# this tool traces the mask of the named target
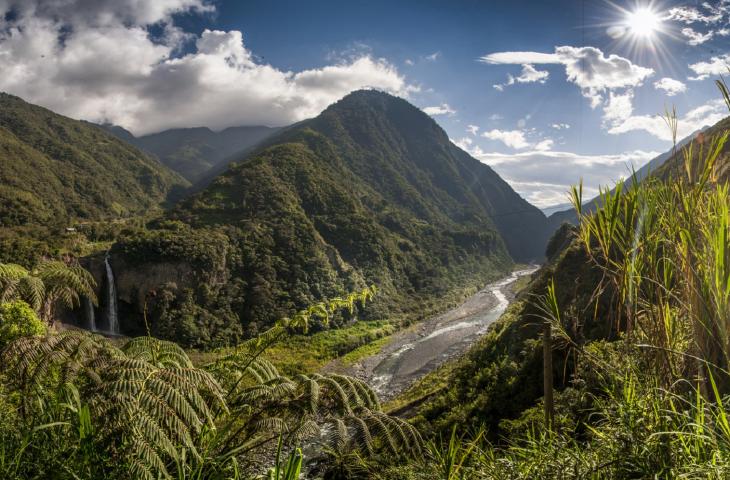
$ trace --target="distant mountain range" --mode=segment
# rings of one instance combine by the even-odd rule
[[[541,211],[548,217],[557,212],[562,212],[573,207],[568,203],[561,203],[563,204],[558,204],[547,207],[541,208]]]
[[[213,170],[220,173],[226,169],[228,157],[244,155],[245,151],[275,133],[279,129],[262,126],[249,126],[231,127],[221,131],[215,132],[206,127],[172,129],[157,133],[136,137],[130,132],[121,127],[107,124],[102,127],[119,138],[155,156],[165,165],[193,183],[199,182],[204,176]]]
[[[187,181],[138,149],[89,123],[70,119],[26,102],[16,96],[0,93],[0,226],[63,225],[71,220],[115,218],[143,213],[164,203],[171,194],[178,193],[189,185]]]

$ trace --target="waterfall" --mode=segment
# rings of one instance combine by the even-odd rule
[[[106,305],[107,309],[107,316],[108,332],[114,334],[118,334],[119,332],[118,312],[117,305],[117,295],[113,272],[110,264],[108,251],[105,257],[105,262],[107,282],[107,301]]]
[[[84,296],[84,305],[86,321],[86,328],[94,333],[97,329],[96,327],[94,306],[91,300],[88,296]]]

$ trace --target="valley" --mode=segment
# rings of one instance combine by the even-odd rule
[[[347,368],[342,372],[361,379],[369,384],[382,400],[387,401],[397,396],[419,379],[435,370],[446,362],[462,355],[504,312],[515,295],[515,282],[522,277],[528,277],[538,269],[537,265],[529,268],[516,270],[506,277],[490,284],[466,300],[459,306],[441,314],[422,321],[410,328],[392,335],[384,346],[375,354],[360,360],[355,364]]]
[[[85,63],[94,53],[65,57],[80,27],[98,29],[109,36],[132,27],[160,53],[149,56],[142,76],[124,86],[158,96],[164,108],[124,98],[118,86],[112,109],[102,93],[76,110],[61,94],[27,98],[0,91],[0,478],[11,480],[385,480],[730,478],[730,116],[730,89],[721,75],[714,83],[722,96],[681,116],[666,106],[664,116],[639,115],[631,102],[655,71],[594,47],[558,46],[546,51],[503,51],[468,58],[480,68],[522,68],[493,85],[487,110],[475,96],[455,110],[426,84],[410,84],[402,71],[422,72],[443,61],[441,51],[410,53],[396,66],[357,42],[355,52],[326,54],[335,63],[321,68],[278,70],[247,50],[240,33],[206,28],[195,34],[181,27],[199,16],[215,23],[218,3],[194,0],[185,8],[140,1],[89,19],[80,12],[98,5],[71,0],[79,15],[56,12],[32,28],[59,28],[58,64],[86,66],[73,85],[115,77],[114,68]],[[676,7],[660,15],[647,7],[632,10],[610,38],[648,41],[664,22],[730,22],[730,3],[701,6],[715,17]],[[564,69],[568,83],[580,86],[573,99],[591,103],[568,122],[571,98],[544,99],[510,92],[550,86]],[[44,9],[26,10],[0,5],[0,59],[10,61],[8,40],[25,34],[15,23]],[[608,179],[626,159],[641,159],[641,167],[608,185],[584,185],[582,177]],[[686,84],[665,76],[648,86],[671,97],[689,90]],[[691,64],[693,87],[709,77],[714,64]],[[597,153],[631,130],[624,152]],[[183,102],[171,95],[181,74],[190,81]],[[222,93],[240,83],[255,102]],[[650,149],[635,129],[657,137]],[[723,28],[693,40],[727,36]],[[365,79],[348,81],[353,65]],[[600,117],[588,139],[590,114]],[[269,97],[272,85],[287,92]],[[568,201],[553,194],[565,187]],[[260,30],[246,40],[261,42]]]

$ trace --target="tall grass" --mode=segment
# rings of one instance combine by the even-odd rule
[[[699,135],[682,149],[676,148],[677,110],[666,109],[666,122],[675,141],[674,156],[681,169],[666,165],[654,176],[600,191],[600,207],[594,213],[583,208],[583,184],[574,187],[570,193],[579,221],[575,238],[601,275],[590,302],[594,308],[579,309],[610,320],[619,341],[582,344],[564,326],[580,319],[568,318],[578,310],[562,310],[555,291],[563,286],[549,283],[546,293],[534,299],[541,320],[552,327],[553,338],[580,358],[573,373],[573,387],[556,394],[556,429],[545,428],[543,421],[534,421],[529,432],[504,439],[499,446],[477,441],[460,469],[465,478],[508,479],[536,479],[570,478],[593,479],[655,478],[730,479],[730,189],[727,183],[727,131]],[[431,478],[450,479],[443,471],[444,461],[435,461]],[[730,110],[730,93],[723,79],[716,82]],[[541,405],[522,413],[524,418],[538,420]],[[576,396],[587,399],[588,409],[577,411]],[[441,447],[445,453],[460,450],[452,442]]]

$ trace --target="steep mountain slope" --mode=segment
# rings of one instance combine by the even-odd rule
[[[73,219],[98,219],[124,216],[139,213],[160,205],[174,189],[188,185],[186,181],[155,160],[97,127],[87,123],[67,118],[40,107],[29,104],[17,97],[0,93],[0,226],[63,225]]]
[[[489,167],[476,160],[450,142],[445,132],[429,117],[404,100],[374,91],[360,91],[346,97],[328,109],[310,123],[304,123],[298,129],[311,128],[331,138],[352,171],[393,203],[406,205],[418,216],[426,218],[433,214],[442,214],[453,220],[490,222],[498,229],[512,257],[520,261],[542,258],[549,233],[543,213],[523,199]]]
[[[658,168],[653,174],[665,181],[685,174],[685,154],[690,153],[694,163],[699,165],[698,159],[705,159],[708,155],[708,151],[713,143],[713,139],[717,139],[730,129],[730,116],[710,127],[706,128],[695,135],[694,134],[692,148],[688,150],[680,149]],[[726,142],[718,155],[715,167],[715,174],[719,182],[730,181],[730,142]]]
[[[205,309],[225,310],[229,323],[237,320],[250,332],[314,300],[374,282],[382,292],[369,314],[380,317],[407,310],[426,309],[429,301],[454,291],[481,285],[511,268],[513,258],[523,260],[541,258],[548,234],[545,215],[518,196],[496,173],[452,144],[443,130],[428,116],[404,100],[376,91],[356,91],[328,108],[321,115],[280,132],[195,195],[181,203],[167,215],[171,221],[139,236],[128,236],[114,248],[114,261],[132,272],[141,267],[140,258],[190,265],[199,281],[189,286]],[[136,305],[156,285],[129,280],[123,300]],[[216,238],[216,256],[208,255],[204,239]],[[176,298],[164,308],[175,309],[181,293],[173,288],[167,298]]]
[[[143,150],[156,156],[162,163],[180,174],[188,180],[194,183],[198,181],[208,172],[215,167],[220,166],[228,157],[241,152],[255,145],[275,133],[279,129],[262,126],[251,126],[231,127],[219,132],[215,132],[205,127],[194,128],[172,129],[153,134],[136,137],[130,132],[120,127],[106,124],[104,128],[121,139]],[[217,173],[221,173],[226,168],[220,168]]]

